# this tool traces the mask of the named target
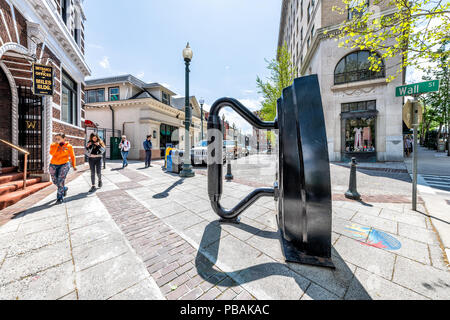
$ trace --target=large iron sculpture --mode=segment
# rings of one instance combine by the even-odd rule
[[[331,234],[332,212],[330,172],[326,131],[318,79],[316,75],[295,79],[293,85],[283,90],[282,97],[278,100],[277,117],[274,122],[263,122],[238,101],[231,98],[224,98],[217,100],[211,108],[208,120],[208,192],[213,210],[220,216],[223,222],[239,223],[239,215],[261,197],[274,197],[278,202],[278,223],[282,236],[281,242],[286,261],[335,268],[331,258]],[[224,209],[220,203],[223,187],[223,161],[215,161],[222,158],[223,125],[218,112],[224,107],[230,107],[256,128],[270,130],[279,129],[279,163],[276,181],[273,188],[262,188],[254,190],[231,210]]]

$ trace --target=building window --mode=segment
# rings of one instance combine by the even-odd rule
[[[68,20],[68,12],[69,14],[68,7],[68,0],[62,0],[60,1],[61,11],[61,15],[64,22],[67,26]]]
[[[170,95],[164,92],[162,92],[162,103],[169,105],[170,105]]]
[[[63,71],[62,80],[62,90],[61,113],[61,120],[70,124],[74,125],[78,125],[77,88],[77,84],[67,73]]]
[[[374,53],[373,54],[368,51],[366,50],[351,53],[343,58],[341,60],[337,65],[334,74],[334,84],[340,84],[352,82],[368,80],[381,78],[385,78],[385,67],[383,62],[378,54]],[[381,60],[380,69],[379,71],[374,71],[370,70],[370,63],[369,58],[372,55]]]
[[[369,7],[369,0],[366,0],[366,4],[365,2],[362,12],[357,10],[361,7],[359,3],[361,1],[356,1],[352,4],[349,5],[348,12],[348,20],[356,19],[362,17]]]
[[[376,100],[372,100],[370,101],[354,102],[350,103],[346,103],[342,104],[341,108],[342,113],[348,112],[352,112],[371,111],[376,110]]]
[[[315,29],[315,28],[314,24],[311,29],[311,40],[313,38]]]
[[[87,103],[104,102],[105,102],[105,89],[97,89],[95,90],[88,90],[87,93]]]
[[[308,37],[307,42],[307,50],[310,46],[310,37]]]
[[[342,110],[341,117],[343,121],[342,125],[344,130],[343,145],[343,151],[346,155],[343,157],[350,159],[353,154],[365,154],[369,156],[363,159],[372,160],[376,160],[375,151],[376,153],[376,123],[377,113],[375,100],[365,101],[345,103],[341,105]]]
[[[312,9],[311,4],[308,4],[307,13],[307,20],[308,24],[312,15]]]
[[[120,91],[119,87],[112,87],[114,88],[109,88],[109,101],[116,101],[120,100]]]
[[[301,0],[300,5],[300,21],[302,19],[303,13],[303,0]]]

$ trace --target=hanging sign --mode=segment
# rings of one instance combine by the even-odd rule
[[[37,64],[33,64],[32,68],[33,72],[33,93],[36,95],[53,95],[54,80],[53,79],[53,67],[44,65]]]

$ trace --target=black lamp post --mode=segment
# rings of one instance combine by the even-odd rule
[[[189,87],[189,75],[190,71],[189,66],[193,56],[193,53],[188,42],[186,47],[183,51],[183,56],[185,63],[185,83],[186,87],[185,100],[185,144],[184,161],[183,168],[179,175],[182,177],[187,178],[195,176],[195,174],[192,169],[190,155],[190,127],[192,120],[192,116],[190,104]]]
[[[201,108],[201,139],[203,142],[204,138],[204,128],[203,124],[204,118],[203,110],[203,106],[205,102],[204,99],[200,99],[199,104],[200,102]]]

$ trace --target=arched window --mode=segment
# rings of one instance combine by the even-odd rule
[[[379,55],[375,53],[371,53],[366,50],[351,53],[346,56],[340,60],[336,67],[334,74],[334,84],[342,84],[352,82],[368,80],[380,78],[385,78],[385,67],[383,60],[380,66],[380,70],[375,72],[370,70],[370,65],[369,56],[374,55],[379,59],[380,59]]]

